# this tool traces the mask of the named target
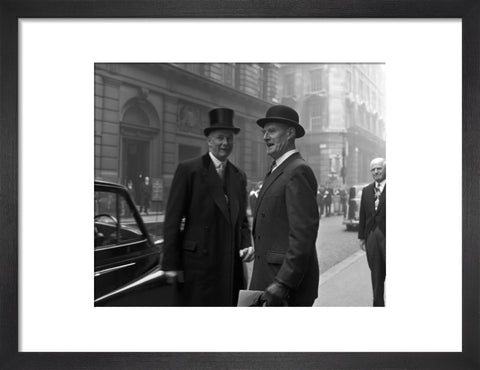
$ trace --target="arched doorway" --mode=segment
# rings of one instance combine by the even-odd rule
[[[153,170],[152,161],[153,152],[152,149],[159,131],[158,117],[153,107],[144,99],[138,98],[134,98],[125,105],[121,123],[121,154],[122,182],[127,185],[128,180],[132,180],[134,186],[136,202],[138,202],[140,197],[138,192],[145,176],[149,176],[151,178],[155,175]]]

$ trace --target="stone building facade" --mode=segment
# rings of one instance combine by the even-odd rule
[[[203,129],[209,125],[208,110],[219,107],[228,107],[235,111],[234,124],[242,129],[236,138],[235,147],[230,160],[246,171],[250,185],[262,179],[268,168],[268,161],[259,127],[255,123],[258,118],[262,117],[270,106],[278,101],[278,87],[279,66],[275,64],[258,64],[254,63],[236,64],[231,63],[201,64],[163,64],[153,63],[131,64],[95,64],[95,177],[125,184],[130,179],[137,185],[141,177],[150,176],[153,186],[153,210],[164,210],[175,168],[180,161],[206,153],[207,147]]]
[[[282,64],[280,71],[280,81],[279,92],[282,103],[296,108],[299,113],[301,121],[307,132],[306,137],[298,141],[298,147],[315,172],[319,184],[334,188],[345,187],[370,181],[369,164],[374,157],[385,157],[386,148],[385,143],[385,79],[384,66],[380,64]]]

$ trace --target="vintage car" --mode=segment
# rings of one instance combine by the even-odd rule
[[[361,184],[350,187],[349,192],[348,204],[347,215],[343,222],[346,226],[346,230],[351,231],[358,230],[359,220],[359,214],[361,197],[363,188],[369,184]]]
[[[159,237],[153,238],[149,233],[126,188],[118,184],[97,180],[94,184],[94,290],[94,306],[169,306],[173,304],[172,289],[167,283],[165,275],[161,268],[163,239]]]

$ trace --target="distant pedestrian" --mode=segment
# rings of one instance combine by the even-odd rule
[[[384,286],[386,274],[386,161],[382,158],[374,158],[370,164],[370,168],[374,181],[363,189],[360,206],[359,225],[358,237],[360,240],[360,248],[366,252],[368,264],[371,271],[371,278],[373,290],[373,306],[385,306],[384,297]]]
[[[133,185],[133,186],[135,193],[135,203],[139,206],[140,206],[142,197],[142,190],[141,192],[142,185],[144,182],[143,174],[140,173],[134,180]]]
[[[348,198],[346,190],[343,188],[341,188],[339,192],[341,207],[341,211],[343,215],[344,218],[346,218],[347,214],[347,198]]]
[[[150,182],[150,180],[148,176],[144,177],[144,181],[141,186],[141,195],[140,210],[140,214],[143,210],[148,216],[149,212],[152,193],[152,186]]]
[[[324,189],[321,187],[320,186],[317,192],[317,204],[319,208],[319,215],[322,216],[324,212]]]
[[[333,191],[330,188],[325,191],[324,197],[325,213],[327,217],[331,215],[332,194]]]
[[[130,178],[127,182],[127,189],[131,197],[134,202],[135,203],[136,203],[135,196],[136,198],[135,190],[133,184],[133,182]]]

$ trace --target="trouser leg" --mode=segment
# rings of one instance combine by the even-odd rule
[[[367,259],[371,272],[371,276],[373,292],[373,306],[385,306],[384,299],[384,286],[386,274],[386,244],[384,234],[377,228],[370,233],[367,239],[366,246]]]

